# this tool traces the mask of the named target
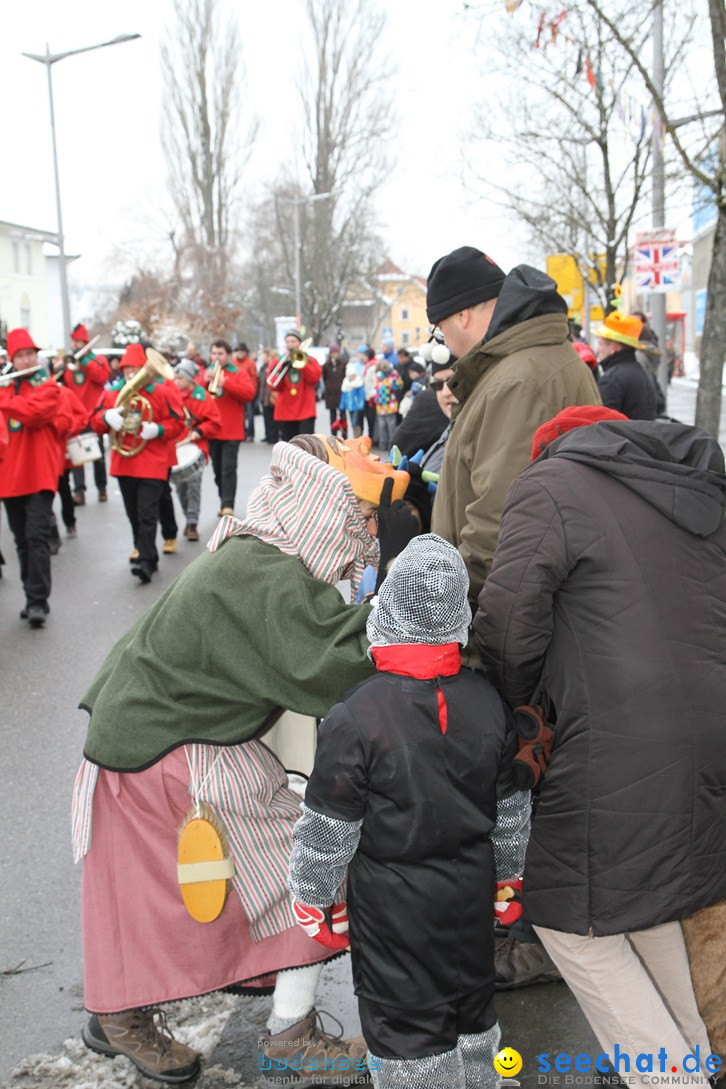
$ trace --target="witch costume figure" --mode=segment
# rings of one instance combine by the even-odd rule
[[[315,1013],[315,991],[323,961],[334,955],[296,927],[286,883],[293,827],[300,813],[300,799],[289,790],[285,770],[260,738],[284,708],[321,718],[349,687],[370,674],[365,628],[370,606],[348,606],[335,585],[348,578],[354,591],[364,567],[380,555],[374,520],[362,511],[341,459],[341,471],[292,443],[278,443],[268,472],[250,498],[245,519],[222,518],[204,556],[197,558],[115,646],[81,702],[90,715],[84,758],[76,780],[73,821],[75,858],[83,858],[82,907],[85,1006],[93,1014],[82,1032],[86,1046],[108,1055],[126,1055],[147,1076],[166,1082],[182,1082],[199,1072],[199,1054],[172,1037],[156,1005],[238,984],[258,989],[275,983],[268,1035],[281,1042],[305,1040],[305,1060],[331,1070],[336,1056],[364,1066],[364,1041],[334,1038],[323,1030]],[[379,494],[387,477],[404,489],[408,477],[376,464],[373,474]]]

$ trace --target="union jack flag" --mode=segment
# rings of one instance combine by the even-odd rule
[[[679,265],[677,246],[675,242],[669,244],[665,243],[653,242],[640,244],[635,247],[634,262],[638,289],[644,291],[665,291],[669,289],[676,289],[680,286]]]

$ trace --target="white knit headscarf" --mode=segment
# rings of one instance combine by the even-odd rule
[[[313,576],[333,585],[343,579],[351,579],[353,600],[366,565],[377,566],[379,555],[378,541],[368,533],[365,521],[348,479],[336,469],[293,444],[281,442],[275,445],[268,475],[264,476],[249,498],[246,515],[242,521],[228,515],[221,519],[207,547],[213,553],[229,536],[252,535],[299,559]]]

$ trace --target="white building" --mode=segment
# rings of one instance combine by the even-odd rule
[[[0,332],[4,338],[7,330],[20,326],[28,329],[39,347],[53,349],[63,347],[63,334],[59,263],[55,233],[0,220]],[[66,263],[75,258],[66,256]]]

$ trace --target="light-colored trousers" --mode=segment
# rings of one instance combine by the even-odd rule
[[[682,1060],[699,1045],[701,1066],[710,1053],[707,1031],[697,1008],[686,950],[680,923],[672,922],[645,930],[603,937],[591,937],[559,932],[538,926],[534,927],[547,951],[575,996],[602,1048],[612,1061],[616,1044],[620,1055],[628,1053],[630,1070],[622,1060],[619,1069],[625,1084],[652,1088],[656,1078],[658,1086],[683,1086],[688,1078],[693,1086],[708,1086],[705,1074],[690,1074],[684,1071]],[[640,1073],[635,1066],[637,1055],[650,1052],[654,1058],[653,1073]],[[665,1071],[661,1073],[658,1055],[662,1047],[666,1053]]]

